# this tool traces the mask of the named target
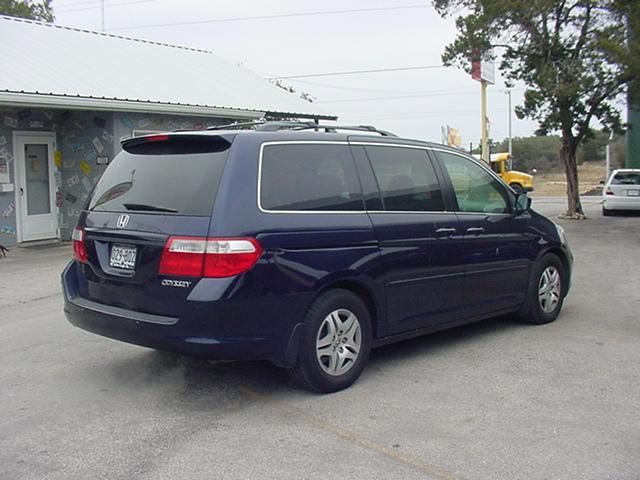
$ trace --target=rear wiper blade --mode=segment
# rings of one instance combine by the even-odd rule
[[[173,213],[178,213],[178,211],[174,209],[164,207],[137,203],[123,203],[123,205],[127,210],[148,211],[166,212]]]

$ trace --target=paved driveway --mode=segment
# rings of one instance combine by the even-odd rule
[[[57,277],[70,253],[69,247],[15,251],[0,263],[0,479],[297,479],[355,478],[360,479],[638,479],[640,468],[640,216],[601,218],[597,200],[588,199],[589,221],[565,223],[576,258],[573,289],[557,322],[541,327],[524,326],[504,317],[382,348],[373,353],[370,365],[359,382],[347,391],[323,397],[295,389],[283,372],[267,363],[209,363],[152,351],[104,339],[73,328],[64,320]],[[535,199],[534,207],[548,214],[561,211],[562,199]]]

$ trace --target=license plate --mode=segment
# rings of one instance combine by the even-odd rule
[[[627,190],[627,196],[640,196],[640,190]]]
[[[114,244],[111,249],[110,262],[110,266],[117,268],[131,270],[135,269],[136,251],[136,247],[134,246]]]

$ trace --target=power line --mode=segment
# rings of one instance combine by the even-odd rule
[[[311,12],[302,12],[298,13],[240,17],[235,17],[185,22],[181,22],[158,24],[150,24],[129,26],[125,26],[110,28],[110,30],[118,30],[137,29],[163,27],[194,25],[216,23],[244,21],[262,20],[269,19],[298,17],[342,14],[384,11],[413,9],[424,8],[430,8],[426,3],[421,5],[412,5],[389,7],[370,8],[341,10],[335,10]]]
[[[456,116],[474,114],[478,112],[478,109],[466,109],[464,110],[433,111],[427,112],[399,113],[383,114],[366,114],[365,118],[370,119],[387,119],[420,118],[440,117],[444,119],[450,116]],[[359,116],[351,115],[342,115],[342,117],[355,118],[360,118]],[[492,109],[492,112],[503,111],[507,111],[507,109]]]
[[[330,76],[353,75],[359,74],[391,72],[403,71],[420,70],[446,68],[444,65],[425,65],[423,66],[410,66],[406,67],[384,68],[380,69],[360,70],[329,72],[306,74],[270,77],[267,79],[272,80],[297,79],[302,78],[323,77]]]
[[[348,103],[359,102],[378,101],[387,100],[408,99],[426,97],[458,95],[473,94],[477,94],[477,91],[463,90],[458,89],[454,90],[448,90],[427,92],[418,94],[404,95],[389,96],[375,97],[357,98],[337,100],[330,100],[318,101],[314,103]]]
[[[134,0],[130,1],[118,3],[106,4],[105,7],[115,7],[143,3],[147,3],[152,2],[158,0]],[[59,13],[68,13],[73,12],[90,10],[102,8],[101,3],[96,5],[87,7],[75,8],[64,10],[59,11]]]
[[[317,82],[297,79],[292,81],[292,83],[297,84],[311,85],[314,86],[345,91],[360,92],[382,94],[414,94],[431,93],[423,90],[416,91],[414,90],[396,90],[376,89],[372,89],[356,87],[350,87],[341,85],[329,84],[322,82]]]
[[[73,6],[82,5],[92,4],[96,4],[100,0],[93,0],[77,2],[65,3],[60,4],[60,0],[55,0],[53,5],[56,9],[58,5],[62,8],[65,8]]]

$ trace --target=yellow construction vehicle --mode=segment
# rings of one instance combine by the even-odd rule
[[[533,183],[533,176],[526,173],[513,170],[510,170],[512,161],[510,153],[503,153],[491,154],[490,163],[492,170],[496,172],[503,180],[506,183],[511,186],[513,190],[519,193],[529,192],[534,190]]]

